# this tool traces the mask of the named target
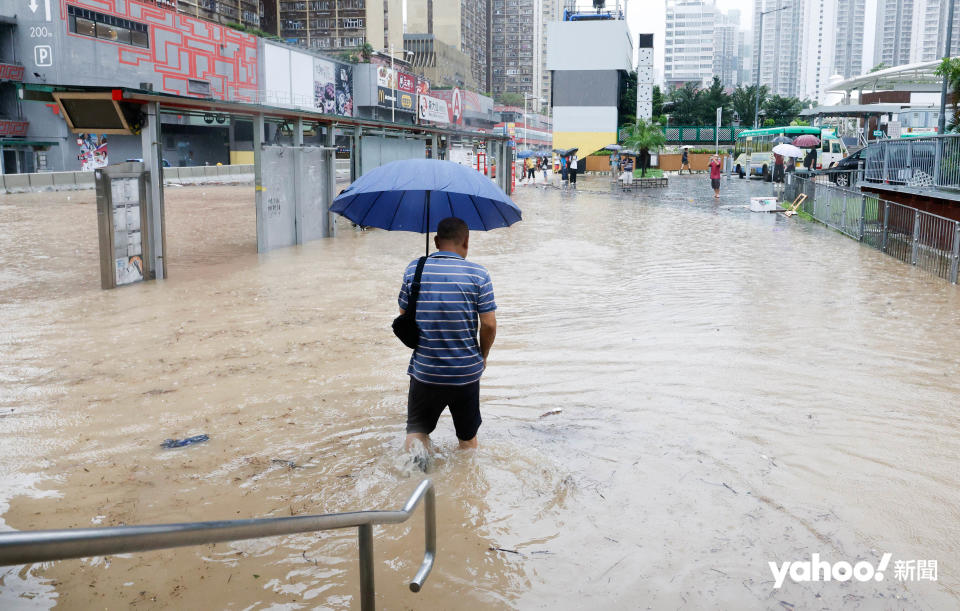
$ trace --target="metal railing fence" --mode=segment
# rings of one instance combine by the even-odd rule
[[[947,135],[900,139],[881,140],[871,144],[862,150],[861,155],[863,159],[863,178],[868,182],[900,185],[919,188],[931,188],[960,189],[960,134],[947,134]]]
[[[840,188],[822,181],[822,177],[806,178],[790,176],[781,194],[784,202],[794,201],[801,192],[807,195],[801,209],[820,222],[899,260],[957,284],[960,264],[960,222],[901,204],[881,199],[872,194]]]
[[[377,524],[395,524],[405,522],[425,497],[425,550],[422,564],[409,585],[410,591],[419,592],[432,569],[436,556],[436,523],[435,494],[432,480],[426,479],[421,482],[400,511],[364,511],[291,517],[96,528],[12,532],[0,533],[0,566],[28,564],[47,561],[145,551],[344,528],[358,528],[359,561],[362,611],[372,611],[375,607],[374,573],[372,528]]]

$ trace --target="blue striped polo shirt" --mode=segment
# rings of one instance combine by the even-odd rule
[[[419,345],[412,355],[408,369],[409,375],[423,383],[445,385],[464,385],[479,381],[483,371],[483,361],[478,342],[478,314],[496,310],[491,279],[486,269],[481,265],[467,261],[455,253],[447,251],[438,251],[429,256],[424,266],[416,315],[416,320],[420,329]],[[408,307],[409,295],[418,260],[414,260],[406,267],[398,302],[405,311]]]

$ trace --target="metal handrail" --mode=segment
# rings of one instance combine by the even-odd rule
[[[430,479],[424,479],[410,496],[402,509],[393,511],[377,510],[290,517],[94,528],[9,532],[0,534],[0,566],[26,564],[57,560],[145,551],[342,528],[358,528],[361,593],[361,610],[373,610],[375,605],[372,529],[375,524],[393,524],[405,522],[425,496],[425,550],[422,564],[409,585],[410,591],[419,592],[432,569],[436,556],[436,519],[434,486]]]

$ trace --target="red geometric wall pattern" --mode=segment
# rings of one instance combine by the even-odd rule
[[[147,4],[130,0],[70,0],[69,4],[148,25],[150,48],[143,48],[97,39],[97,43],[116,47],[120,64],[140,73],[147,70],[160,77],[159,89],[167,93],[196,97],[211,97],[228,101],[256,102],[258,98],[258,50],[257,37],[233,29]],[[209,82],[210,94],[203,94],[188,86],[188,79]],[[67,1],[61,0],[61,17],[67,21]],[[89,41],[89,37],[69,32],[67,27],[67,36],[82,38]]]

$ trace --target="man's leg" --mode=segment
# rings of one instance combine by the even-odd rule
[[[434,386],[425,384],[411,377],[408,395],[406,437],[403,449],[408,450],[415,447],[416,443],[420,443],[427,451],[432,450],[429,435],[435,429],[440,416],[444,408],[443,397],[438,396],[437,390]]]
[[[459,444],[459,449],[473,449],[478,448],[478,442],[477,433],[482,421],[479,408],[479,381],[460,387],[452,387],[449,399],[449,406]]]
[[[405,439],[404,446],[404,450],[408,451],[416,447],[417,444],[421,444],[427,451],[431,451],[431,444],[429,435],[422,433],[408,433]]]

